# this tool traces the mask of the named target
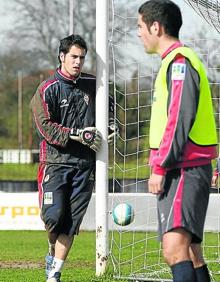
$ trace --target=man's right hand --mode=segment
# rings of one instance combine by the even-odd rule
[[[89,147],[96,152],[97,152],[100,150],[102,142],[102,136],[100,132],[98,131],[96,127],[87,127],[83,129],[72,130],[70,134],[70,139],[77,141]]]
[[[164,191],[164,187],[165,177],[162,175],[155,174],[153,173],[150,177],[149,181],[148,182],[148,191],[151,193],[158,195],[158,194],[162,194]]]
[[[214,172],[212,177],[211,186],[213,188],[217,188],[218,184],[218,172]]]

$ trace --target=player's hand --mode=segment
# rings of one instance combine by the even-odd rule
[[[87,127],[83,129],[77,129],[76,131],[72,131],[70,134],[70,139],[77,141],[89,147],[96,152],[97,152],[100,150],[102,142],[102,136],[100,132],[98,131],[96,127]]]
[[[164,185],[165,177],[162,175],[155,174],[153,173],[150,177],[149,181],[148,182],[148,191],[151,193],[156,194],[160,194],[164,192]]]
[[[217,186],[218,174],[213,174],[211,183],[211,187],[216,188],[217,188]]]
[[[114,139],[119,135],[119,129],[117,124],[115,123],[113,118],[111,118],[109,119],[108,134],[108,144],[111,145],[114,143]]]

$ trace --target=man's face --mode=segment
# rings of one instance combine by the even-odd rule
[[[142,15],[139,14],[138,17],[138,36],[142,41],[144,45],[145,51],[150,54],[156,53],[157,39],[155,32],[154,26],[152,25],[149,30],[146,24],[142,19]]]
[[[82,48],[77,45],[73,45],[70,49],[68,53],[66,54],[61,53],[60,55],[61,63],[61,71],[68,76],[72,76],[77,77],[80,73],[82,69],[85,60],[85,56],[86,54],[85,49]]]

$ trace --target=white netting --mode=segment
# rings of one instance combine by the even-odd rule
[[[201,16],[219,32],[220,30],[220,1],[218,0],[183,0],[188,4]]]
[[[156,200],[154,196],[147,193],[147,180],[150,174],[148,163],[149,150],[148,145],[148,135],[151,101],[155,77],[159,68],[160,60],[158,56],[152,56],[145,54],[142,44],[137,37],[137,9],[144,1],[125,1],[113,0],[113,28],[110,43],[112,58],[112,66],[111,73],[112,87],[111,91],[114,96],[116,111],[115,118],[120,128],[120,135],[115,144],[114,151],[110,156],[113,193],[110,195],[111,203],[111,211],[118,203],[127,202],[133,206],[135,213],[135,221],[129,226],[120,228],[114,224],[110,217],[111,241],[110,251],[115,277],[122,279],[126,279],[142,281],[171,281],[170,270],[163,261],[160,244],[157,240],[157,227]],[[219,39],[198,39],[196,34],[190,33],[190,38],[181,38],[183,42],[195,49],[205,64],[207,68],[212,89],[217,125],[219,133],[220,94],[220,70],[218,46],[220,42]],[[214,210],[209,210],[206,225],[206,231],[204,241],[204,253],[210,269],[213,281],[220,281],[220,213],[216,212],[220,206],[220,196],[217,189],[213,189],[211,200],[215,205]]]

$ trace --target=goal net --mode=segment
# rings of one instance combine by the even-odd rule
[[[220,32],[220,17],[219,13],[220,9],[220,1],[218,0],[185,0],[186,3],[190,6],[203,18],[212,26],[219,32]]]
[[[112,180],[110,184],[110,211],[119,203],[126,202],[133,206],[135,214],[135,221],[128,226],[122,227],[115,225],[111,217],[109,218],[110,238],[110,255],[115,278],[136,281],[172,281],[170,270],[163,260],[161,246],[157,238],[157,227],[156,200],[155,196],[147,193],[147,180],[151,174],[148,164],[149,149],[148,145],[150,109],[154,82],[160,63],[158,56],[151,56],[144,53],[143,47],[137,36],[137,9],[144,1],[129,1],[113,0],[112,5],[112,32],[110,37],[111,63],[110,76],[111,80],[110,91],[115,100],[115,119],[120,128],[120,134],[110,152],[110,163],[109,174]],[[218,46],[220,42],[218,38],[211,38],[201,37],[204,28],[203,22],[196,32],[187,34],[188,26],[183,26],[183,31],[180,39],[195,50],[199,55],[207,68],[211,86],[217,126],[219,134],[220,90],[220,70]],[[219,208],[220,196],[218,188],[211,188],[210,204],[206,220],[203,246],[205,258],[208,264],[211,275],[213,281],[220,281],[220,215]],[[211,1],[185,1],[192,4],[194,8],[198,7],[197,2],[209,3],[212,9]],[[196,14],[186,3],[183,11]],[[207,5],[203,8],[209,9]]]

